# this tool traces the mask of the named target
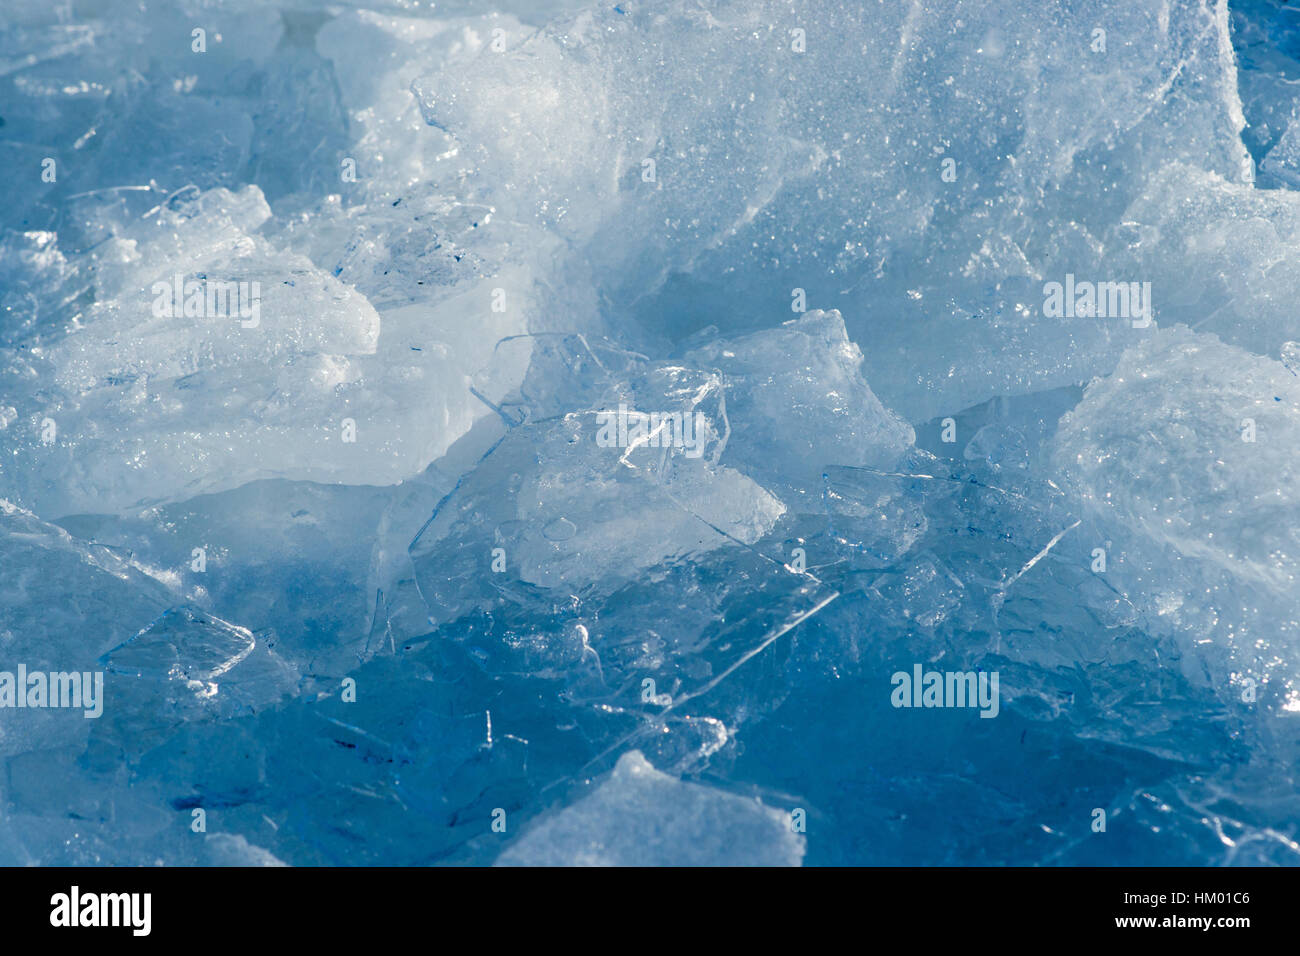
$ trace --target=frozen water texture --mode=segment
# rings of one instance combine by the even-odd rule
[[[617,865],[647,866],[734,865],[781,866],[798,865],[803,855],[803,838],[791,831],[790,816],[754,801],[678,781],[656,770],[637,750],[622,756],[610,777],[591,794],[547,820],[539,822],[500,856],[499,865],[561,866],[568,865],[606,866]]]
[[[1143,255],[1132,268],[1124,257],[1139,225],[1128,212],[1172,162],[1187,161],[1234,184],[1249,182],[1254,169],[1238,135],[1243,123],[1225,4],[1041,3],[1009,11],[983,3],[780,4],[685,3],[600,6],[415,83],[427,122],[451,133],[476,163],[475,178],[512,217],[540,221],[571,239],[612,301],[642,317],[650,333],[676,342],[707,324],[766,325],[791,306],[792,290],[801,289],[812,306],[840,308],[866,355],[868,378],[884,400],[913,422],[999,394],[1027,392],[1076,381],[1099,371],[1139,334],[1114,320],[1051,321],[1041,316],[1041,285],[1068,272],[1118,280],[1148,279],[1154,264]],[[1102,24],[1104,53],[1091,49]],[[942,176],[950,160],[956,180]]]
[[[104,671],[104,712],[0,707],[0,862],[138,865],[483,864],[1296,864],[1300,859],[1297,447],[1300,443],[1300,18],[1279,0],[848,3],[841,0],[592,0],[193,4],[8,0],[0,25],[0,464],[0,670]],[[891,675],[915,666],[1001,675],[997,719],[962,708],[893,708]],[[1047,308],[1049,283],[1106,284],[1099,310]],[[1122,305],[1116,283],[1151,293]]]
[[[1215,337],[1176,326],[1126,354],[1109,377],[1089,385],[1080,404],[1063,418],[1053,449],[1061,473],[1122,543],[1114,547],[1125,556],[1117,569],[1129,592],[1142,595],[1152,630],[1174,629],[1191,646],[1209,641],[1222,646],[1233,677],[1260,680],[1279,695],[1286,711],[1300,710],[1296,589],[1300,565],[1300,501],[1295,494],[1300,436],[1300,379],[1277,361],[1224,344]]]

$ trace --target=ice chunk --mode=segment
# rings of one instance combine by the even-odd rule
[[[1300,185],[1300,120],[1293,116],[1279,140],[1270,148],[1260,165],[1261,173],[1282,181],[1292,188]]]
[[[60,653],[73,652],[74,656],[65,662],[69,668],[84,664],[150,622],[170,604],[173,594],[149,569],[133,560],[130,553],[83,541],[0,498],[0,604],[0,636],[12,657],[36,653],[55,664]],[[59,597],[75,593],[76,601]]]
[[[240,867],[254,866],[279,867],[287,865],[273,854],[258,846],[250,844],[244,836],[238,834],[220,833],[211,833],[206,836],[206,848],[210,861],[210,865]]]
[[[606,591],[663,561],[687,559],[715,548],[752,543],[765,533],[784,510],[784,505],[743,473],[685,453],[687,449],[614,443],[602,447],[597,440],[609,426],[593,413],[572,414],[560,420],[515,428],[437,512],[411,547],[415,562],[448,561],[456,551],[475,564],[492,564],[500,547],[500,565],[514,567],[522,580],[541,586]],[[691,403],[683,407],[689,421],[699,412],[701,441],[717,445],[715,426]],[[431,578],[441,573],[428,564]]]
[[[287,364],[290,357],[315,355],[346,356],[374,353],[380,330],[379,316],[364,298],[304,258],[273,248],[256,232],[272,215],[259,189],[249,186],[235,193],[222,189],[173,196],[145,223],[120,232],[97,257],[96,301],[75,332],[51,342],[45,350],[61,388],[83,392],[112,383],[111,379],[177,379],[196,372],[213,373],[239,364]]]
[[[1151,178],[1147,192],[1126,211],[1125,243],[1116,246],[1109,258],[1114,274],[1139,275],[1151,282],[1155,316],[1161,326],[1182,323],[1199,330],[1215,333],[1226,342],[1261,354],[1277,354],[1283,342],[1300,338],[1300,318],[1288,303],[1300,295],[1300,274],[1293,251],[1300,242],[1300,194],[1287,190],[1261,190],[1179,162]]]
[[[113,673],[161,681],[177,679],[199,692],[215,691],[210,682],[242,662],[254,649],[256,641],[248,631],[217,621],[210,621],[188,608],[178,612],[171,612],[130,640],[107,654],[103,661]]]
[[[1126,354],[1112,375],[1090,385],[1078,407],[1063,418],[1054,443],[1054,461],[1069,484],[1116,535],[1113,550],[1124,557],[1111,568],[1142,607],[1148,626],[1158,631],[1173,628],[1184,636],[1189,649],[1203,645],[1219,653],[1212,663],[1221,691],[1227,692],[1226,679],[1271,684],[1285,710],[1300,709],[1300,625],[1295,598],[1300,566],[1300,498],[1293,492],[1298,476],[1295,449],[1300,441],[1300,380],[1280,363],[1225,344],[1216,337],[1177,326]]]
[[[355,663],[365,648],[377,589],[392,587],[388,578],[371,579],[371,558],[392,490],[367,486],[324,486],[312,482],[257,481],[235,490],[119,516],[82,515],[63,519],[61,525],[74,534],[126,552],[176,589],[176,603],[187,603],[255,631],[274,631],[279,654],[304,671],[340,672]],[[426,517],[427,513],[387,533],[400,537],[402,554]]]
[[[657,771],[638,751],[623,755],[609,777],[589,795],[551,817],[535,824],[500,856],[497,865],[562,866],[799,866],[804,853],[804,838],[793,831],[790,815],[751,799],[684,782]]]
[[[95,657],[150,623],[174,601],[174,595],[125,552],[81,541],[0,498],[0,651],[4,663],[0,668],[12,673],[19,663],[32,672],[92,672],[100,670]],[[76,710],[2,708],[0,712],[0,756],[82,740],[93,722]]]
[[[781,3],[723,4],[706,12],[693,3],[593,10],[420,79],[414,84],[426,122],[453,135],[492,204],[510,219],[539,222],[567,237],[609,302],[638,316],[649,333],[678,342],[710,323],[727,333],[769,326],[797,305],[840,308],[863,353],[873,391],[912,422],[989,398],[1075,383],[1105,369],[1136,334],[1125,322],[1095,317],[1068,322],[1043,317],[1043,284],[1072,274],[1101,280],[1143,281],[1148,262],[1133,275],[1111,275],[1108,253],[1124,241],[1124,209],[1144,194],[1147,176],[1180,159],[1240,184],[1253,170],[1238,136],[1243,124],[1225,5],[1178,4],[1163,10],[1105,2],[1021,4],[1012,16],[980,3],[880,4],[866,8],[825,0],[793,13]]]
[[[722,462],[738,463],[750,473],[775,471],[816,480],[825,464],[893,466],[914,441],[914,430],[882,405],[861,375],[862,351],[850,341],[840,313],[815,311],[775,329],[710,344],[688,353],[687,361],[721,372],[725,384],[730,434]]]
[[[257,188],[249,186],[236,194],[223,190],[173,199],[153,216],[90,255],[97,268],[96,300],[79,322],[12,352],[4,377],[22,397],[15,403],[21,422],[10,431],[14,454],[5,461],[2,482],[11,493],[49,515],[118,510],[149,500],[166,500],[236,486],[256,477],[295,472],[304,476],[364,475],[368,464],[384,474],[386,457],[339,445],[342,418],[367,419],[350,405],[345,385],[359,377],[354,359],[375,351],[380,319],[364,298],[296,255],[279,253],[255,233],[270,214]]]
[[[418,473],[489,410],[468,392],[469,372],[486,360],[494,339],[518,327],[531,299],[525,281],[498,277],[514,294],[509,315],[493,312],[490,287],[456,288],[433,317],[418,306],[392,310],[389,333],[379,347],[380,317],[364,296],[296,253],[280,251],[257,233],[270,213],[257,188],[235,193],[222,190],[174,197],[146,223],[133,225],[77,264],[97,267],[97,297],[80,321],[54,334],[45,328],[10,352],[0,374],[14,400],[8,436],[13,453],[1,464],[0,489],[47,515],[112,512],[224,490],[267,476],[386,485]],[[464,314],[483,314],[482,338],[462,333]]]
[[[71,318],[77,301],[87,290],[91,280],[79,275],[58,247],[57,234],[47,231],[27,231],[22,233],[11,232],[0,235],[0,347],[10,346],[38,331],[54,331]]]
[[[125,754],[136,755],[159,743],[160,736],[186,724],[218,719],[228,720],[265,709],[299,688],[299,674],[268,646],[267,635],[258,635],[189,606],[172,609],[123,644],[104,654],[99,661],[107,674],[108,699],[105,704],[106,716],[95,724],[96,735],[114,737]]]
[[[422,580],[438,594],[449,583],[433,562],[486,560],[536,586],[606,592],[656,564],[691,559],[715,548],[754,544],[786,509],[783,503],[742,471],[719,463],[734,436],[727,402],[735,387],[748,421],[740,462],[759,459],[758,436],[775,408],[790,400],[791,389],[783,380],[766,391],[762,383],[726,379],[717,372],[673,363],[651,363],[634,354],[593,346],[581,337],[537,336],[501,342],[495,359],[509,370],[503,381],[489,372],[478,379],[479,393],[513,427],[432,517],[412,546],[412,557],[430,570]],[[813,417],[816,402],[835,403],[810,389],[803,397]],[[518,389],[508,387],[525,361],[531,371]],[[860,389],[848,400],[871,397],[859,380]],[[448,609],[440,600],[432,600],[439,617]],[[894,440],[909,429],[895,422]],[[826,428],[834,410],[818,423]]]

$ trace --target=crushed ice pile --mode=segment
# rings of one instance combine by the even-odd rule
[[[237,0],[0,0],[0,642],[0,862],[7,864],[1300,864],[1300,13],[1274,0],[969,0],[449,0]]]

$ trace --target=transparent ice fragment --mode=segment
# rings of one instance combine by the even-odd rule
[[[719,371],[724,379],[731,432],[723,460],[758,473],[773,471],[816,479],[826,464],[894,466],[915,440],[913,429],[882,405],[862,376],[862,351],[850,341],[841,315],[833,311],[812,311],[777,328],[742,337],[717,341],[686,354],[689,362]]]
[[[129,640],[106,653],[101,660],[115,693],[112,703],[129,710],[113,718],[127,723],[141,719],[147,726],[159,721],[193,720],[208,712],[228,718],[266,708],[297,688],[300,676],[268,646],[268,635],[255,636],[252,632],[188,606],[170,610]],[[150,714],[149,702],[158,712]]]

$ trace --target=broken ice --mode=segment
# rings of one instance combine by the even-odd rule
[[[847,3],[715,0],[392,3],[88,4],[10,0],[0,26],[0,645],[0,671],[104,673],[103,713],[0,707],[0,862],[30,864],[314,865],[1295,864],[1300,656],[1296,467],[1300,427],[1300,19],[1268,0]],[[913,670],[998,676],[996,719],[959,707],[892,708],[890,677]]]

